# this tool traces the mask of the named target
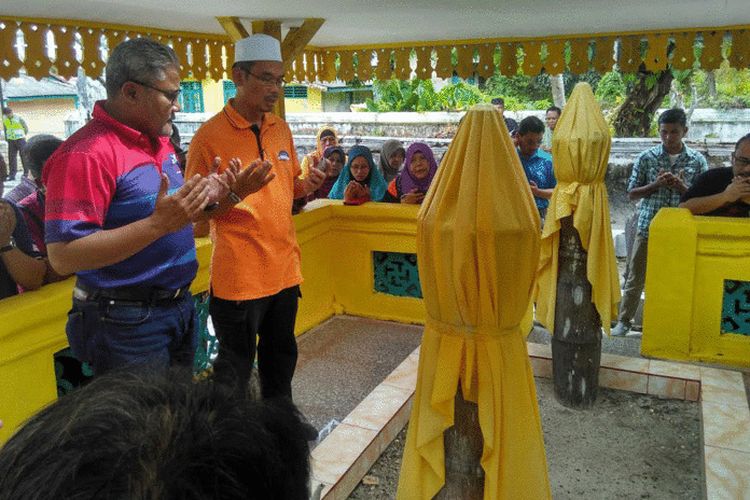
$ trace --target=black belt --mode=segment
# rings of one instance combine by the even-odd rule
[[[188,285],[175,290],[164,289],[153,287],[136,287],[102,288],[96,288],[85,285],[78,281],[76,281],[73,294],[75,299],[92,301],[97,300],[106,300],[132,302],[153,303],[176,301],[181,299],[190,293]]]

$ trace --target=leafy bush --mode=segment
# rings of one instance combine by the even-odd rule
[[[626,93],[626,85],[621,74],[616,71],[611,71],[604,74],[598,83],[595,95],[600,104],[604,108],[608,108],[618,106],[624,100]]]
[[[368,111],[442,111],[464,110],[478,102],[488,102],[494,97],[503,96],[506,109],[513,111],[527,109],[543,110],[552,105],[549,76],[545,74],[534,76],[517,75],[510,77],[496,74],[477,85],[460,80],[447,85],[436,93],[431,80],[414,80],[403,82],[397,80],[373,81],[374,99],[368,99],[366,103]],[[715,96],[709,84],[708,73],[699,69],[673,70],[675,88],[681,96],[685,107],[690,107],[693,97],[692,86],[696,87],[699,107],[732,108],[750,108],[750,69],[738,70],[730,68],[725,61],[720,69],[714,71]],[[621,105],[637,80],[635,74],[623,74],[617,71],[611,71],[601,75],[592,71],[579,75],[568,72],[563,73],[566,95],[570,95],[576,83],[584,80],[590,84],[604,111],[612,110]],[[664,103],[667,107],[671,105],[667,96]],[[653,76],[654,84],[657,76]]]
[[[487,101],[487,97],[481,92],[477,86],[469,84],[462,81],[444,86],[438,94],[438,99],[443,110],[465,110],[478,103]]]
[[[416,80],[406,81],[392,80],[382,81],[374,80],[373,85],[373,91],[374,99],[368,99],[366,103],[368,111],[378,111],[382,112],[393,111],[436,111],[441,109],[438,97],[430,80]]]
[[[464,110],[473,105],[487,100],[486,96],[481,92],[477,86],[461,81],[447,85],[439,92],[435,91],[431,80],[412,80],[408,82],[403,82],[396,80],[379,81],[375,80],[373,84],[374,99],[368,99],[366,103],[368,111],[414,111],[418,112],[452,110]]]

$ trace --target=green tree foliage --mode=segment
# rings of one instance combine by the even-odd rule
[[[460,81],[445,86],[440,91],[438,95],[438,100],[443,110],[466,110],[471,106],[478,103],[487,101],[486,95],[475,85]]]
[[[462,80],[446,85],[437,93],[431,80],[413,80],[404,82],[396,80],[373,81],[374,99],[367,100],[367,110],[372,111],[449,111],[464,110],[476,103],[489,101],[494,97],[504,97],[507,110],[545,109],[552,104],[548,74],[543,74],[532,77],[520,74],[510,77],[497,74],[476,85]],[[750,107],[750,69],[738,70],[732,68],[725,62],[720,69],[714,71],[715,95],[709,84],[708,73],[699,69],[681,70],[671,70],[676,89],[682,94],[685,108],[690,107],[694,94],[691,87],[696,86],[699,107],[713,107],[722,109]],[[642,83],[635,74],[623,74],[616,70],[600,75],[592,71],[579,75],[568,72],[563,74],[566,92],[568,96],[577,82],[586,81],[591,85],[600,104],[605,113],[617,110],[635,90],[638,84],[641,91],[651,91],[658,82],[658,74],[649,74]],[[659,105],[664,108],[670,106],[670,97],[666,96]]]
[[[600,104],[604,108],[611,108],[620,105],[627,94],[628,86],[633,83],[626,80],[632,79],[632,75],[623,75],[616,71],[610,71],[602,76],[595,91],[595,95]]]
[[[430,80],[415,80],[408,81],[389,80],[385,81],[373,81],[373,88],[374,99],[368,99],[366,103],[368,111],[415,111],[419,112],[432,111],[447,111],[464,110],[473,105],[488,100],[485,94],[481,92],[477,86],[461,81],[447,85],[437,92]]]
[[[374,80],[373,85],[374,98],[366,101],[368,111],[378,111],[382,112],[395,111],[435,111],[440,109],[438,104],[437,95],[430,80],[421,80],[401,81],[393,79],[384,81]]]
[[[707,72],[697,70],[694,80],[697,90],[700,107],[710,107],[722,109],[741,108],[750,108],[750,69],[738,70],[730,67],[725,61],[720,68],[714,71],[714,77],[716,94],[712,95]]]

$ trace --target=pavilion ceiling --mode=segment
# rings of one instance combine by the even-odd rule
[[[379,0],[367,3],[350,0],[309,0],[303,3],[287,1],[218,0],[209,4],[195,0],[163,0],[157,4],[150,0],[57,0],[52,4],[35,0],[5,0],[0,8],[0,77],[7,79],[22,70],[38,79],[52,71],[64,76],[73,76],[81,65],[89,77],[101,76],[109,50],[128,36],[150,36],[172,45],[183,63],[183,77],[222,79],[233,58],[232,40],[219,19],[235,19],[238,28],[254,26],[253,19],[275,19],[284,33],[296,30],[306,18],[323,18],[304,51],[300,49],[287,71],[287,79],[305,82],[380,78],[440,77],[480,75],[558,73],[566,69],[578,74],[587,70],[608,71],[615,62],[622,71],[657,70],[668,67],[715,69],[725,60],[736,69],[750,66],[750,11],[745,0],[663,0],[659,3],[643,0],[624,2],[601,0],[552,1],[488,0],[449,1],[445,0]],[[17,32],[23,33],[24,50],[17,50]],[[50,5],[54,5],[54,18],[49,18]]]

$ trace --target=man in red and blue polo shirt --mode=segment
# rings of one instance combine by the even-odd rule
[[[197,341],[194,331],[194,306],[188,288],[198,270],[191,222],[208,217],[206,209],[223,203],[230,188],[241,191],[248,187],[231,171],[225,175],[195,176],[184,182],[171,140],[173,114],[180,109],[177,101],[180,90],[179,63],[172,48],[144,38],[126,41],[113,50],[106,68],[107,99],[96,103],[92,121],[68,139],[49,159],[42,178],[46,187],[45,238],[50,262],[58,273],[78,275],[66,331],[72,350],[81,360],[89,362],[97,375],[125,365],[149,363],[163,367],[172,363],[190,366]]]

